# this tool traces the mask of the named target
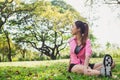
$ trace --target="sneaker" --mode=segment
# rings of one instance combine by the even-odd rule
[[[105,69],[103,65],[102,68],[100,70],[100,76],[105,76]]]
[[[104,71],[105,76],[110,77],[112,76],[111,68],[113,61],[112,57],[108,54],[107,53],[104,57],[103,62],[103,68],[105,72]]]

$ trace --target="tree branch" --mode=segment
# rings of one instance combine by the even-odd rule
[[[38,39],[37,35],[34,31],[30,30],[30,32],[33,34],[31,35],[35,35],[34,36],[37,41],[40,41],[40,39]]]
[[[3,4],[2,3],[2,7],[0,7],[0,12],[2,12],[2,11],[6,6],[9,2],[10,5],[14,0],[11,0],[10,2],[7,0],[5,0]]]
[[[5,0],[5,1],[0,8],[0,12],[2,12],[2,11],[6,6],[8,0]]]
[[[118,0],[115,1],[115,3],[114,2],[110,2],[112,3],[105,1],[107,0],[104,0],[105,4],[116,4],[120,4],[120,1]]]
[[[33,48],[37,49],[37,50],[42,52],[43,53],[48,56],[50,56],[50,49],[49,51],[50,47],[49,46],[45,46],[40,48],[38,48],[35,42],[27,41],[19,41],[25,43],[30,43]]]
[[[65,45],[65,46],[58,51],[60,51],[64,49],[65,49],[65,48],[67,44],[66,42]]]
[[[18,41],[21,42],[26,43],[30,43],[33,48],[38,49],[36,43],[35,42],[27,41]]]

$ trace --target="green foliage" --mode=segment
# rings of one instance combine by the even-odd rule
[[[36,52],[31,52],[30,50],[24,49],[19,45],[12,42],[11,38],[10,38],[11,52],[11,54],[13,61],[19,61],[17,60],[22,61],[29,61],[35,58],[35,56],[38,56],[38,53]],[[8,61],[7,57],[8,59],[7,55],[8,57],[8,43],[5,41],[7,41],[5,35],[6,34],[0,34],[0,61]]]
[[[8,48],[9,49],[7,41],[5,34],[0,34],[0,52],[1,60],[0,61],[9,61],[6,59],[8,55],[8,50],[9,52]],[[10,44],[12,49],[11,50],[12,54],[10,55],[14,56],[15,54],[15,46],[10,38]]]
[[[119,52],[120,54],[120,48],[118,44],[112,44],[108,42],[107,42],[104,47],[103,49],[101,45],[96,43],[93,45],[92,46],[93,53],[92,57],[99,57],[99,58],[104,56],[104,54],[109,54],[113,57],[115,58],[119,58],[120,56]]]
[[[87,76],[79,74],[73,73],[71,73],[67,72],[68,61],[63,62],[57,61],[53,62],[55,61],[51,61],[47,62],[43,61],[40,65],[41,66],[33,67],[0,67],[0,80],[22,80],[20,79],[25,80],[119,80],[120,78],[120,74],[119,69],[120,71],[120,66],[119,62],[120,63],[119,59],[115,59],[116,63],[116,66],[114,70],[113,68],[113,76],[117,76],[114,78],[99,77],[97,76]],[[101,60],[102,59],[95,59],[97,58],[91,60],[94,62]],[[45,65],[42,65],[43,64]]]
[[[25,43],[28,45],[26,46],[32,47],[37,50],[42,54],[44,54],[52,59],[56,59],[60,54],[59,54],[61,50],[65,47],[67,40],[70,36],[70,34],[69,33],[65,33],[65,31],[67,32],[70,26],[74,20],[78,19],[85,20],[83,17],[81,17],[79,13],[72,8],[73,7],[67,4],[63,1],[59,1],[53,0],[55,1],[36,1],[34,4],[37,7],[32,11],[30,12],[22,12],[16,15],[13,19],[9,21],[9,25],[12,26],[11,28],[15,30],[16,30],[16,32],[10,33],[14,36],[13,39],[14,41],[19,44]],[[16,24],[16,25],[20,25],[18,27],[12,27]],[[65,11],[63,12],[61,12],[61,9]],[[32,4],[31,4],[28,6],[33,5],[33,4]],[[31,15],[30,16],[30,17],[27,16]],[[22,19],[23,16],[23,21]],[[23,6],[25,6],[24,4]],[[23,46],[22,44],[21,46]],[[19,24],[20,23],[22,24]],[[26,24],[23,24],[24,23]]]
[[[21,61],[40,60],[46,60],[51,59],[45,56],[39,57],[37,52],[31,52],[30,50],[24,51],[23,47],[27,48],[28,49],[32,47],[38,50],[40,54],[44,54],[43,53],[45,50],[49,52],[47,52],[45,54],[50,57],[52,56],[56,56],[55,59],[65,58],[69,58],[69,49],[67,48],[65,48],[67,40],[72,36],[68,33],[65,33],[70,30],[70,27],[72,23],[76,20],[79,20],[86,21],[80,14],[80,13],[75,10],[71,5],[67,4],[62,0],[55,0],[47,1],[43,0],[37,1],[34,3],[29,4],[25,4],[24,1],[22,2],[19,0],[13,0],[13,2],[9,2],[12,0],[8,0],[4,9],[2,6],[4,6],[4,0],[0,0],[0,7],[2,11],[0,14],[1,14],[0,21],[0,27],[2,27],[3,25],[3,29],[4,29],[9,33],[11,42],[12,54],[13,61],[19,60]],[[111,44],[109,43],[106,44],[107,47],[106,50],[101,50],[100,48],[101,46],[94,41],[96,41],[96,37],[94,36],[92,31],[90,29],[90,39],[92,43],[93,54],[92,57],[103,57],[104,54],[108,53],[112,55],[114,57],[120,57],[120,51],[119,47],[117,48],[111,47]],[[0,28],[0,56],[1,58],[5,57],[5,60],[2,61],[7,61],[7,57],[8,49],[6,40],[3,34],[2,35],[2,31]],[[6,25],[5,28],[4,27],[4,23]],[[12,42],[16,42],[15,44]],[[44,44],[46,45],[41,45]],[[86,0],[88,1],[90,0]],[[5,17],[5,21],[4,19]],[[47,44],[47,48],[46,46]]]
[[[111,49],[99,50],[101,49],[97,49],[95,50],[94,48],[92,55],[92,57],[97,58],[102,58],[105,54],[109,54],[113,57],[115,58],[119,58],[120,56],[119,52],[120,54],[120,49],[116,49],[110,48]]]

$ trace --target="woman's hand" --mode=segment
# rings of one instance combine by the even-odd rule
[[[84,69],[84,74],[87,74],[88,73],[87,69]]]
[[[85,75],[89,74],[89,71],[90,73],[92,69],[90,67],[86,67],[85,65],[84,69],[84,73]]]
[[[88,71],[88,70],[87,66],[84,66],[84,73],[85,75]]]
[[[88,56],[85,57],[84,69],[84,73],[86,76],[91,69],[89,66],[88,68],[89,62],[90,57]]]

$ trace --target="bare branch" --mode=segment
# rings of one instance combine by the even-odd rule
[[[113,1],[115,2],[110,2],[109,0],[109,2],[105,0],[104,0],[105,4],[120,4],[120,1],[119,0]]]
[[[38,49],[36,43],[35,42],[27,41],[18,41],[21,42],[26,43],[30,43],[32,47],[35,47],[33,48]]]
[[[35,35],[34,36],[38,42],[39,41],[41,40],[39,39],[38,39],[37,35],[34,31],[30,30],[30,32],[33,34],[31,35]]]
[[[54,49],[50,47],[45,44],[44,44],[46,48],[53,50]]]
[[[53,49],[49,47],[50,46],[44,45],[44,47],[38,48],[35,42],[27,41],[19,41],[25,43],[30,43],[32,47],[39,51],[40,51],[45,54],[45,55],[50,56],[50,49]]]
[[[58,51],[60,51],[64,49],[65,49],[65,48],[67,44],[66,42],[65,45],[65,46]]]

